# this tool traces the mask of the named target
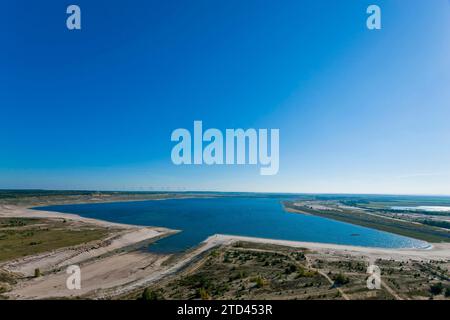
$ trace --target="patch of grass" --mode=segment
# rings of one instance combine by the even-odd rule
[[[34,224],[39,223],[39,219],[33,218],[0,218],[0,228],[11,228],[25,226]]]
[[[24,219],[12,223],[16,227],[10,228],[0,229],[0,261],[5,261],[26,256],[65,247],[72,246],[103,238],[108,233],[107,229],[87,227],[89,226],[74,228],[61,221],[50,221],[46,219],[29,219],[33,222]],[[1,225],[11,225],[11,220],[12,219],[0,219]]]

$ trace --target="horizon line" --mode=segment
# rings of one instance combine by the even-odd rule
[[[94,189],[58,189],[36,188],[0,188],[0,192],[3,191],[65,191],[88,192],[105,192],[140,193],[207,193],[241,193],[264,194],[279,194],[302,195],[344,195],[367,196],[419,196],[430,197],[434,196],[441,197],[450,197],[450,194],[421,194],[393,193],[361,193],[329,192],[331,193],[323,192],[292,192],[258,191],[231,191],[209,190],[139,190],[126,190]]]

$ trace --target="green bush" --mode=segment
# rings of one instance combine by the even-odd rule
[[[334,277],[333,279],[336,285],[338,285],[338,286],[347,284],[350,281],[348,277],[347,277],[341,273],[340,273],[335,276]]]
[[[160,300],[161,298],[159,293],[150,289],[151,288],[147,288],[143,291],[142,296],[142,300]]]
[[[198,292],[198,294],[202,300],[209,300],[210,297],[208,291],[204,288],[200,288]]]
[[[36,278],[41,276],[41,272],[39,268],[36,268],[34,271],[34,277],[36,277]]]
[[[450,297],[450,287],[447,287],[445,291],[445,297]]]
[[[252,280],[250,281],[255,283],[257,288],[259,288],[263,287],[266,283],[265,279],[263,278],[259,275],[255,277],[251,279]]]
[[[430,286],[430,290],[431,294],[436,295],[438,295],[442,293],[443,289],[443,284],[439,282],[439,283],[434,284]]]

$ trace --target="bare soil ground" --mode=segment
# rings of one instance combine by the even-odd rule
[[[420,299],[449,299],[450,285],[449,277],[450,261],[440,260],[429,260],[425,261],[411,260],[374,259],[369,255],[355,255],[339,250],[325,251],[321,249],[316,250],[268,244],[261,241],[249,242],[236,241],[232,243],[228,243],[214,249],[184,270],[148,287],[145,293],[155,299],[311,299],[344,299],[348,300],[375,299],[387,300]],[[381,270],[381,287],[375,291],[367,288],[367,268],[369,264],[377,264]],[[143,296],[143,290],[138,290],[121,298],[135,299]],[[433,291],[432,289],[440,286],[442,290]]]

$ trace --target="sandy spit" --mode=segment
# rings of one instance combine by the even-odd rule
[[[218,234],[212,236],[205,240],[206,243],[227,244],[240,241],[258,243],[286,246],[297,248],[304,248],[325,253],[335,253],[348,254],[358,256],[365,256],[373,258],[400,260],[450,260],[450,243],[433,243],[431,248],[411,248],[380,248],[356,246],[342,245],[326,243],[308,242],[293,241],[270,239]]]

